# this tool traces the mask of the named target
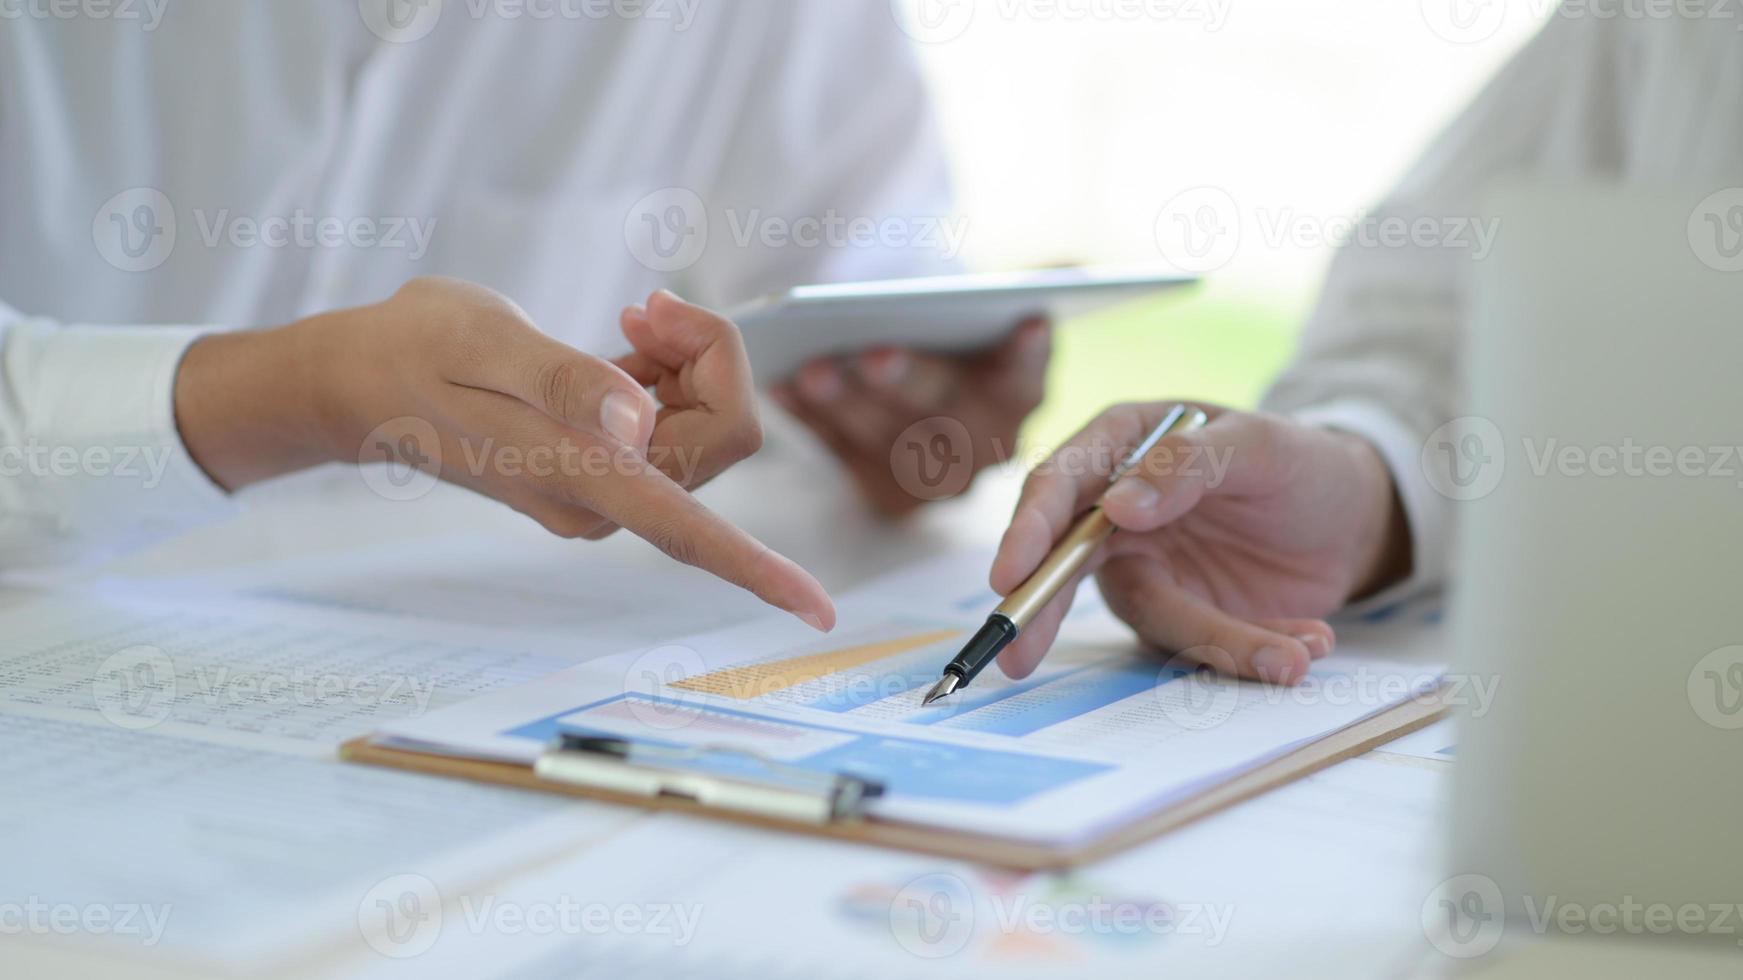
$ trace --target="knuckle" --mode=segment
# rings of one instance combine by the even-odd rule
[[[1073,485],[1062,476],[1072,468],[1073,455],[1057,452],[1050,455],[1026,477],[1020,495],[1018,515],[1025,509],[1032,510],[1044,517],[1055,506],[1053,502],[1059,493]]]
[[[438,277],[426,275],[420,275],[407,280],[396,292],[397,296],[409,299],[418,299],[440,289],[443,280]]]
[[[543,409],[554,417],[567,420],[573,417],[571,413],[579,407],[581,382],[580,371],[572,361],[561,359],[543,361],[537,370],[534,385]]]
[[[734,346],[742,346],[743,340],[740,328],[732,321],[722,316],[712,314],[704,319],[703,329],[711,339],[724,342]]]
[[[701,311],[693,318],[693,326],[704,347],[737,352],[743,351],[745,346],[740,328],[733,322],[725,317],[709,311]]]
[[[1018,513],[1025,507],[1038,508],[1046,489],[1052,481],[1049,472],[1056,463],[1058,452],[1051,454],[1025,478],[1020,491]]]
[[[753,414],[748,414],[735,422],[729,431],[725,448],[734,461],[745,459],[758,453],[764,446],[766,435],[761,420]]]
[[[1212,638],[1196,644],[1184,647],[1180,652],[1187,660],[1208,668],[1219,674],[1232,677],[1240,675],[1247,661],[1236,657],[1226,646]]]
[[[1275,416],[1256,414],[1247,417],[1249,435],[1257,448],[1268,457],[1273,456],[1285,445],[1288,431],[1287,423]]]
[[[1213,625],[1205,631],[1199,644],[1222,653],[1229,658],[1231,665],[1248,666],[1258,649],[1252,638],[1239,628],[1219,625]]]
[[[451,346],[451,350],[458,363],[474,368],[487,364],[494,352],[489,329],[478,316],[469,312],[463,312],[448,321],[446,337]]]
[[[673,518],[662,518],[648,524],[642,536],[659,550],[680,563],[693,566],[698,565],[699,555],[695,540],[688,532],[682,522]]]

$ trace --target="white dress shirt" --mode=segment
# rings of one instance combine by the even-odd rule
[[[916,64],[886,0],[639,0],[635,4],[561,0],[183,0],[126,6],[133,16],[15,17],[0,24],[0,488],[0,570],[128,544],[182,529],[229,507],[178,440],[170,393],[181,354],[198,331],[277,325],[320,311],[381,300],[414,275],[445,274],[483,283],[510,295],[550,334],[599,355],[621,352],[616,313],[662,285],[720,307],[804,282],[925,274],[949,267],[951,241],[946,169]]]
[[[1389,599],[1437,584],[1444,578],[1454,501],[1438,493],[1424,468],[1422,449],[1435,429],[1462,415],[1459,375],[1466,274],[1481,248],[1478,231],[1466,221],[1489,222],[1488,231],[1506,234],[1479,210],[1483,189],[1499,178],[1526,175],[1536,178],[1609,181],[1679,190],[1743,186],[1743,11],[1728,3],[1678,5],[1697,16],[1621,16],[1645,8],[1602,1],[1560,8],[1543,30],[1440,137],[1374,214],[1409,224],[1423,218],[1441,230],[1414,244],[1371,240],[1346,246],[1332,264],[1322,299],[1306,328],[1297,358],[1267,397],[1268,408],[1363,435],[1379,448],[1397,483],[1414,540],[1414,573]]]

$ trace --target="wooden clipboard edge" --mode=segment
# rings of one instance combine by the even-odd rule
[[[1037,845],[889,821],[860,820],[829,824],[813,824],[712,809],[682,798],[649,798],[600,789],[548,782],[538,778],[529,766],[440,755],[375,745],[367,736],[342,743],[339,754],[344,761],[619,804],[651,811],[675,812],[763,828],[919,852],[1025,870],[1040,870],[1059,866],[1059,851]]]
[[[711,809],[680,797],[655,799],[540,780],[529,766],[432,754],[376,745],[366,736],[341,744],[339,758],[349,762],[608,802],[653,811],[676,812],[757,827],[921,853],[1024,871],[1065,870],[1113,855],[1350,758],[1430,724],[1447,713],[1437,693],[1417,697],[1300,748],[1199,795],[1120,828],[1088,844],[1061,848],[874,819],[816,825]]]

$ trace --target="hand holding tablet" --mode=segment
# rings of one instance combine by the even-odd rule
[[[1020,426],[1043,399],[1051,350],[1050,316],[1069,315],[1122,299],[1185,284],[1180,278],[1057,270],[1009,275],[969,276],[802,288],[739,313],[757,375],[775,398],[839,458],[867,502],[885,516],[901,516],[926,502],[960,495],[983,468],[1006,461],[1016,450]]]

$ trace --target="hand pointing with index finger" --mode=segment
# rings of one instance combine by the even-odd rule
[[[573,349],[541,333],[514,303],[483,287],[449,279],[417,279],[380,304],[311,317],[278,329],[202,338],[189,349],[176,380],[176,416],[189,451],[228,490],[329,460],[379,461],[375,446],[404,443],[376,437],[386,427],[409,420],[420,433],[400,462],[506,503],[563,538],[590,537],[620,525],[672,556],[738,585],[823,631],[834,627],[835,610],[824,588],[804,570],[702,505],[687,489],[755,452],[761,440],[749,369],[737,329],[729,321],[662,292],[644,308],[625,315],[624,329],[636,351],[618,365]],[[685,461],[667,472],[651,458]]]

